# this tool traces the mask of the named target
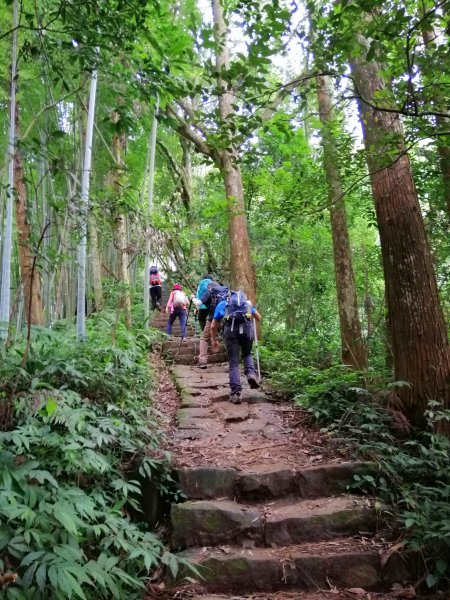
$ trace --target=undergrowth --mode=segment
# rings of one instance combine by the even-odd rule
[[[4,598],[17,600],[142,598],[148,572],[165,562],[175,574],[179,564],[173,555],[165,551],[162,542],[147,527],[139,506],[142,481],[157,474],[161,489],[171,489],[169,456],[160,453],[161,438],[156,411],[150,406],[148,394],[152,383],[147,357],[151,338],[148,330],[129,332],[110,315],[104,313],[88,320],[87,341],[77,344],[72,326],[61,324],[53,330],[35,330],[27,362],[21,367],[24,345],[22,341],[7,350],[2,349],[0,359],[0,396],[4,430],[0,435],[0,572],[15,572],[18,576],[16,581],[2,592]]]
[[[303,364],[303,359],[288,349],[274,351],[267,347],[262,349],[263,367],[269,373],[272,386],[293,398],[294,402],[308,411],[313,421],[354,450],[358,457],[374,461],[378,467],[375,473],[356,476],[354,486],[378,497],[387,508],[391,521],[398,529],[405,547],[422,553],[427,563],[426,583],[431,587],[439,585],[447,589],[450,581],[450,441],[448,437],[435,433],[437,421],[450,419],[450,410],[444,410],[438,401],[430,401],[425,415],[427,426],[424,431],[411,430],[404,432],[398,411],[389,408],[386,374],[371,375],[371,383],[367,383],[367,375],[353,372],[338,364],[326,369],[307,367]]]

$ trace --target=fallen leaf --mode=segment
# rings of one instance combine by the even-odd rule
[[[345,590],[348,592],[354,594],[359,597],[362,596],[364,596],[368,593],[362,588],[350,588]]]

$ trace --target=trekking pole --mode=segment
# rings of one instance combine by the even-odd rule
[[[255,343],[256,353],[257,368],[258,374],[258,382],[262,381],[261,380],[260,364],[259,357],[258,340],[257,335],[256,320],[257,319],[253,318],[254,339]]]

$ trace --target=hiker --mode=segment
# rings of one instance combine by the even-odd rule
[[[228,288],[220,285],[213,280],[207,287],[206,291],[200,299],[197,299],[194,295],[190,298],[197,307],[201,306],[202,304],[207,307],[207,320],[200,339],[198,362],[197,364],[199,368],[206,369],[208,360],[208,348],[212,341],[211,334],[211,325],[215,309],[220,302],[225,299],[228,292]]]
[[[172,334],[172,326],[176,318],[178,317],[180,323],[181,335],[181,341],[182,343],[186,342],[186,334],[187,312],[188,299],[185,293],[184,293],[180,284],[174,284],[172,292],[170,294],[166,307],[166,314],[170,313],[167,325],[167,333],[170,337]]]
[[[162,293],[161,284],[161,277],[157,266],[150,266],[150,278],[149,283],[150,289],[150,293],[152,304],[152,310],[161,310],[161,291]]]
[[[198,301],[204,296],[208,289],[208,285],[212,283],[215,278],[210,274],[205,274],[199,283],[197,289],[195,297]],[[210,310],[206,305],[202,303],[198,304],[195,302],[197,309],[197,315],[200,326],[202,332],[204,331],[209,314]]]
[[[242,388],[240,377],[239,359],[241,350],[244,364],[244,369],[250,388],[255,389],[260,387],[257,377],[251,352],[254,336],[254,319],[261,321],[261,316],[246,296],[243,291],[229,291],[226,299],[219,302],[214,312],[211,328],[212,350],[217,353],[221,348],[217,337],[222,319],[224,319],[223,336],[228,355],[229,366],[230,396],[230,402],[240,405]]]

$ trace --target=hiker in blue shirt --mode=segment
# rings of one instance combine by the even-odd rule
[[[220,322],[224,319],[223,335],[228,354],[230,390],[230,402],[240,405],[242,388],[240,377],[240,370],[239,363],[241,350],[244,364],[244,371],[251,389],[260,388],[251,353],[253,341],[253,333],[254,323],[252,319],[261,320],[261,316],[256,309],[246,298],[244,292],[231,292],[232,296],[237,295],[238,300],[234,301],[233,296],[229,300],[220,302],[215,309],[211,326],[212,352],[219,352],[220,346],[217,337],[220,326]],[[234,311],[232,303],[240,305],[242,311]],[[239,295],[243,295],[244,301],[239,302]]]

